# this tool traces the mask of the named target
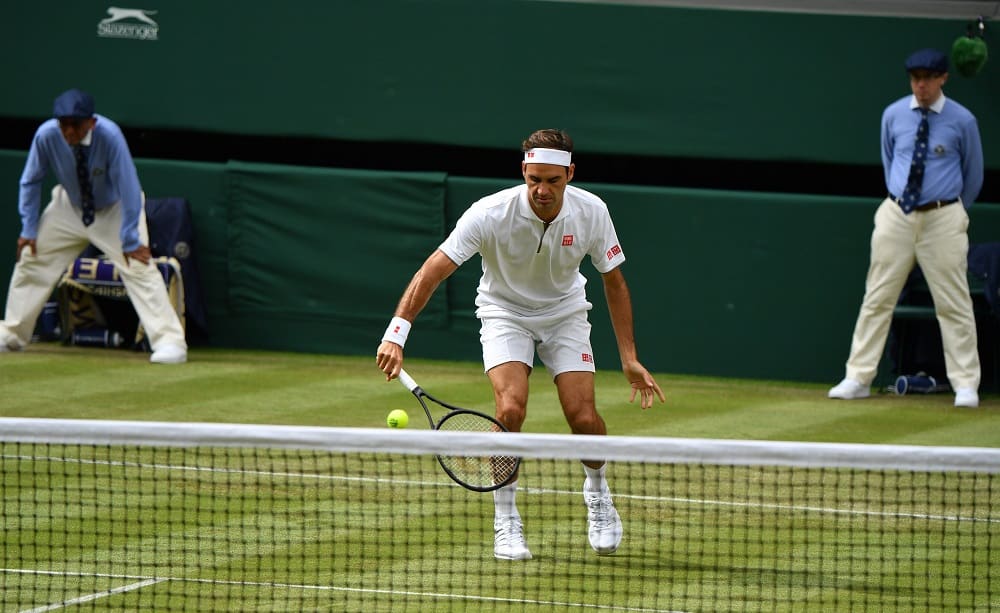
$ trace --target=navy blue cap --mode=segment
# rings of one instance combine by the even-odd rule
[[[93,96],[76,88],[65,91],[54,100],[53,112],[53,116],[57,118],[69,118],[84,119],[91,118],[94,114],[95,107]]]
[[[944,53],[936,49],[928,48],[916,51],[907,58],[905,62],[905,67],[908,72],[914,70],[922,69],[937,73],[944,73],[948,72],[948,56]]]

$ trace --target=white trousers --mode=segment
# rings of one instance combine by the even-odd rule
[[[905,215],[898,204],[887,198],[877,210],[871,241],[871,261],[866,282],[866,290],[854,331],[850,353],[846,366],[846,376],[868,386],[875,376],[883,352],[896,303],[915,262],[919,264],[930,289],[942,337],[947,377],[953,389],[964,388],[978,389],[981,376],[977,342],[976,323],[967,279],[968,253],[968,215],[961,202],[933,210]]]
[[[178,316],[170,302],[162,275],[153,263],[145,264],[133,259],[125,260],[120,237],[121,217],[120,203],[96,211],[95,221],[89,226],[83,226],[81,209],[72,204],[61,186],[57,185],[52,191],[52,199],[41,215],[36,243],[37,255],[33,255],[28,247],[23,250],[13,272],[7,297],[5,317],[0,324],[0,340],[13,334],[24,347],[30,342],[37,318],[66,269],[89,243],[93,243],[115,264],[134,308],[154,350],[167,343],[186,348],[184,332]],[[148,234],[144,209],[140,217],[138,229],[141,243],[148,245]]]

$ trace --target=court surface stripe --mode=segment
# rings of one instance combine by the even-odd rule
[[[136,583],[64,601],[60,603],[45,606],[23,611],[20,613],[39,613],[56,610],[90,601],[137,589],[165,581],[168,579],[148,579]]]

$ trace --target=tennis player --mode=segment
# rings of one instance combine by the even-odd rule
[[[585,278],[580,272],[580,264],[587,255],[601,275],[624,373],[632,388],[630,403],[638,394],[643,410],[652,406],[656,395],[664,403],[664,393],[637,357],[630,295],[620,266],[626,261],[606,205],[598,196],[569,185],[576,169],[572,161],[573,141],[564,131],[549,129],[535,131],[522,143],[523,159],[521,168],[525,183],[482,198],[465,212],[448,238],[430,255],[407,286],[377,351],[377,365],[391,381],[402,369],[404,346],[413,322],[441,282],[477,253],[481,255],[483,272],[476,301],[485,370],[493,386],[497,418],[513,433],[521,430],[526,414],[530,378],[536,353],[554,380],[566,420],[574,434],[606,435],[606,424],[595,408],[594,364],[587,311],[593,307],[585,293]],[[601,556],[616,552],[624,532],[605,477],[606,466],[604,460],[585,460],[584,499],[588,510],[590,546]],[[516,503],[517,479],[495,491],[495,558],[516,560],[531,559]]]

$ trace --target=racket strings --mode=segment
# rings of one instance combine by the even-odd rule
[[[460,482],[478,488],[489,488],[507,483],[515,473],[519,465],[518,457],[489,455],[479,456],[464,456],[440,455],[438,458],[444,469]],[[444,431],[500,432],[500,427],[491,420],[475,413],[452,413],[442,420],[437,429]]]

